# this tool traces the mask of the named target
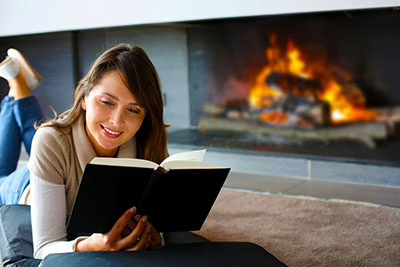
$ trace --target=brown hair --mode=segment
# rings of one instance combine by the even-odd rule
[[[167,139],[166,126],[163,119],[163,105],[161,89],[159,78],[156,70],[154,66],[143,49],[135,45],[124,44],[120,44],[106,51],[96,59],[85,76],[79,82],[75,90],[73,107],[49,121],[42,123],[40,127],[44,127],[48,126],[52,127],[65,128],[70,127],[79,116],[85,113],[81,105],[81,99],[89,94],[91,90],[104,76],[107,72],[116,70],[123,75],[127,86],[138,102],[146,110],[146,115],[140,129],[136,132],[137,150],[137,157],[159,163],[167,156]]]

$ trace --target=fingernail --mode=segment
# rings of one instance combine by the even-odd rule
[[[146,228],[146,230],[149,234],[151,231],[151,227],[149,224]]]
[[[147,222],[147,216],[143,216],[141,220],[143,222]]]
[[[136,211],[136,207],[132,207],[129,211],[130,211],[130,213],[134,214]]]

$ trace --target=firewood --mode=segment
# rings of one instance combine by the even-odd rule
[[[203,133],[218,132],[256,133],[258,134],[279,136],[301,140],[320,140],[324,141],[337,140],[344,140],[348,139],[358,141],[372,148],[376,147],[376,140],[384,140],[388,138],[389,134],[388,128],[386,122],[371,122],[355,123],[344,125],[313,128],[280,127],[278,127],[246,120],[238,120],[222,118],[213,118],[207,117],[199,120],[198,127],[199,132]]]
[[[377,110],[378,116],[377,120],[380,121],[384,121],[387,123],[389,130],[392,135],[400,135],[400,106],[393,106],[395,107],[391,107],[375,108],[376,112]]]
[[[281,110],[286,113],[298,118],[300,120],[308,122],[311,125],[317,126],[330,125],[330,106],[327,102],[319,101],[315,101],[311,102],[306,99],[299,97],[293,96],[289,96],[275,102],[272,106],[262,109],[262,112],[265,112],[277,110]]]
[[[297,118],[293,122],[292,126],[296,126],[299,120],[305,122],[309,125],[321,126],[330,124],[330,111],[329,104],[320,101],[314,103],[303,101],[299,98],[291,97],[276,102],[273,106],[265,108],[259,108],[245,109],[238,107],[234,108],[229,106],[206,104],[203,107],[204,114],[213,117],[224,117],[230,119],[248,119],[258,121],[261,114],[281,112],[287,113],[289,116]]]
[[[292,95],[312,97],[316,100],[317,99],[315,94],[317,90],[322,89],[322,85],[320,81],[313,79],[309,79],[299,76],[287,73],[272,72],[268,76],[265,81],[268,86],[275,89],[281,91],[285,95]]]
[[[328,103],[324,102],[318,102],[310,106],[298,106],[296,110],[296,113],[301,117],[310,121],[312,121],[314,125],[324,126],[329,125],[331,121],[330,120],[331,113],[330,106]]]
[[[224,115],[226,110],[225,106],[221,105],[212,104],[208,103],[207,103],[203,105],[203,110],[204,114],[206,114],[210,116],[219,117],[217,116],[222,116]]]

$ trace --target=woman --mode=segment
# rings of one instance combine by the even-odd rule
[[[7,79],[10,89],[8,95],[4,97],[1,103],[0,122],[0,130],[2,134],[0,136],[0,204],[15,204],[21,198],[23,191],[29,183],[29,172],[26,166],[16,170],[17,165],[20,155],[21,143],[24,143],[26,152],[30,154],[32,140],[35,130],[33,126],[34,122],[42,118],[40,107],[36,99],[31,95],[30,91],[36,88],[40,83],[42,79],[33,69],[20,52],[14,49],[8,49],[8,56],[4,61],[0,63],[0,77]]]
[[[79,83],[75,92],[73,107],[52,120],[42,123],[37,131],[33,140],[28,167],[30,171],[32,230],[35,258],[42,258],[51,253],[79,251],[105,251],[154,249],[161,245],[162,237],[152,226],[145,216],[135,215],[136,209],[132,207],[123,214],[108,233],[84,236],[68,241],[65,229],[66,215],[70,214],[72,206],[85,165],[97,156],[108,157],[137,157],[160,163],[167,155],[166,127],[163,121],[163,106],[159,81],[156,70],[144,51],[140,47],[123,44],[112,48],[103,53],[94,63],[87,74]]]

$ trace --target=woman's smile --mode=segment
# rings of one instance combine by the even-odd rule
[[[108,137],[112,138],[116,138],[120,136],[123,132],[119,131],[114,131],[108,128],[103,126],[104,125],[100,125],[101,128],[103,132],[103,134],[107,136]]]

